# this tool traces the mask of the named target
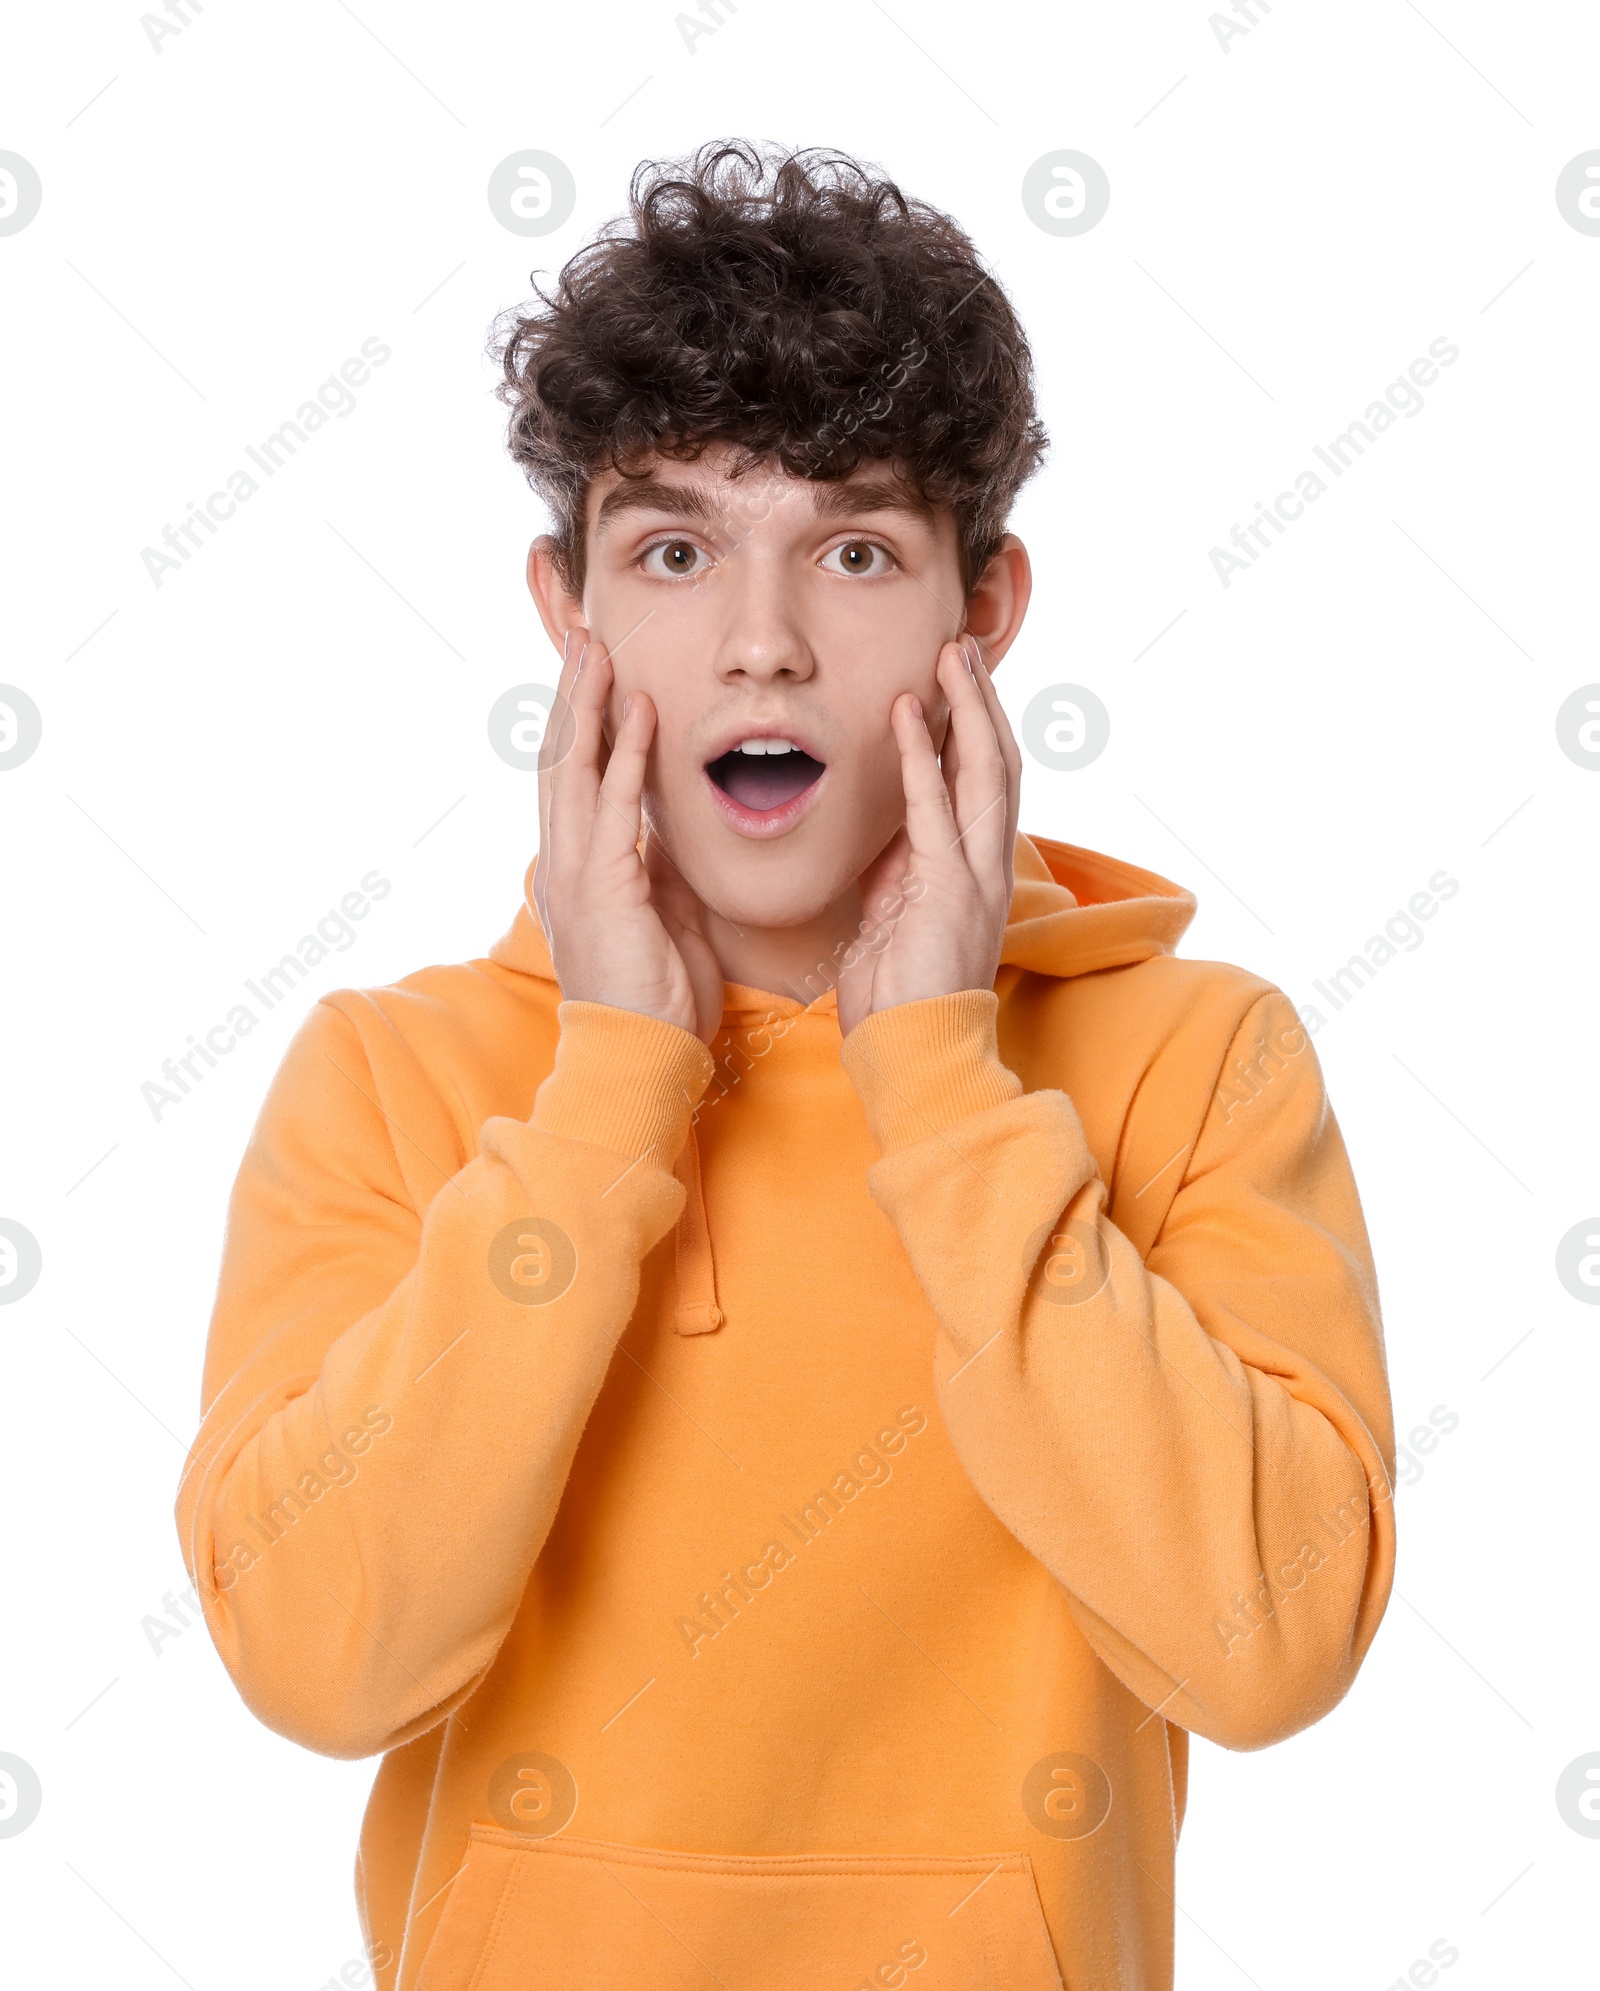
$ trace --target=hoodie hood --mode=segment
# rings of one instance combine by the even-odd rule
[[[1022,972],[1067,977],[1127,965],[1173,950],[1195,915],[1196,901],[1192,893],[1157,874],[1092,850],[1018,833],[1015,848],[1015,884],[995,989],[1003,1000]],[[500,965],[554,982],[550,951],[531,902],[534,866],[531,862],[525,876],[524,900],[506,934],[490,949],[489,958]],[[805,1004],[728,982],[725,986],[727,1013],[799,1010]],[[835,1006],[831,990],[810,1006],[822,1012]]]

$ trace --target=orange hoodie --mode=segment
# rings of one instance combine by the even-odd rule
[[[634,1013],[562,999],[528,905],[487,958],[324,999],[304,1022],[271,1088],[235,1186],[204,1380],[204,1421],[179,1492],[179,1532],[216,1644],[248,1705],[281,1734],[340,1757],[384,1752],[364,1824],[357,1885],[383,1991],[681,1990],[1162,1991],[1172,1982],[1173,1872],[1191,1730],[1236,1749],[1261,1746],[1314,1722],[1346,1692],[1385,1606],[1393,1561],[1392,1434],[1373,1272],[1358,1199],[1309,1039],[1284,996],[1239,969],[1173,957],[1195,901],[1161,878],[1080,849],[1019,837],[1016,891],[996,988],[897,1006],[840,1038],[832,993],[804,1006],[729,984],[717,1043]]]

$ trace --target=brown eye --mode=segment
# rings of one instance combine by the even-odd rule
[[[887,572],[894,564],[886,550],[875,542],[864,540],[847,541],[833,548],[824,558],[823,565],[831,571],[853,576],[876,576]]]
[[[641,556],[640,564],[646,575],[656,578],[700,577],[715,564],[703,548],[689,540],[658,541]]]

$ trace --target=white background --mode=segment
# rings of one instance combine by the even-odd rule
[[[502,690],[552,673],[520,573],[539,513],[505,454],[483,346],[491,319],[621,206],[635,162],[727,133],[849,148],[962,219],[1013,295],[1035,342],[1053,456],[1017,513],[1039,577],[1032,619],[1000,677],[1012,718],[1045,685],[1087,684],[1111,710],[1110,748],[1077,775],[1029,767],[1023,827],[1116,853],[1196,887],[1202,906],[1184,951],[1246,963],[1302,1002],[1442,867],[1460,892],[1316,1037],[1370,1214],[1402,1433],[1443,1404],[1460,1419],[1401,1492],[1399,1593],[1354,1692],[1317,1729],[1261,1755],[1195,1745],[1192,1809],[1179,1856],[1182,1991],[1384,1991],[1440,1938],[1460,1949],[1447,1986],[1592,1985],[1600,1844],[1564,1824],[1553,1795],[1562,1767],[1599,1746],[1593,1500],[1599,1317],[1557,1281],[1557,1241],[1597,1210],[1594,891],[1600,775],[1562,754],[1556,709],[1593,680],[1595,329],[1600,245],[1557,212],[1557,172],[1600,141],[1600,21],[1588,7],[1282,0],[1223,51],[1205,7],[741,6],[689,50],[671,4],[558,7],[212,0],[156,52],[135,7],[87,1],[10,17],[0,135],[43,179],[38,219],[0,242],[4,337],[6,679],[40,705],[43,745],[0,781],[6,1005],[0,1211],[39,1237],[44,1276],[0,1321],[5,1596],[0,1741],[44,1781],[38,1822],[0,1845],[0,1938],[9,1982],[313,1991],[359,1951],[349,1871],[372,1764],[324,1762],[263,1730],[240,1705],[201,1628],[152,1645],[143,1624],[184,1581],[170,1509],[197,1396],[226,1195],[258,1103],[298,1016],[320,993],[483,952],[510,921],[533,846],[534,785],[490,754],[484,718]],[[159,1123],[139,1090],[373,867],[394,884],[358,935]],[[158,590],[139,557],[372,336],[394,354],[326,428]],[[1326,495],[1225,589],[1208,556],[1439,337],[1461,357]],[[572,220],[539,241],[508,233],[484,197],[493,166],[526,146],[557,153],[578,181]],[[1108,216],[1081,238],[1046,235],[1019,199],[1026,167],[1062,146],[1099,159],[1113,188]]]

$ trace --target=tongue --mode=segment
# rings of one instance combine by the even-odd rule
[[[712,764],[711,775],[731,798],[746,808],[765,812],[779,807],[798,796],[820,776],[824,764],[801,752],[761,756],[731,752]]]

